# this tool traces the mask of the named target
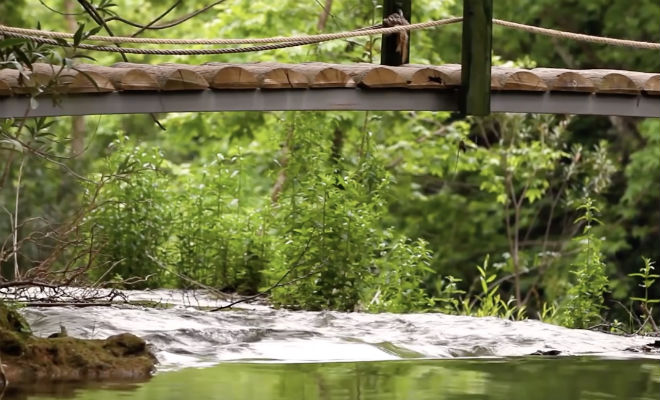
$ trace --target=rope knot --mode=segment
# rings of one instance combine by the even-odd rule
[[[395,50],[397,53],[401,54],[401,58],[405,64],[408,62],[408,45],[409,33],[406,31],[403,31],[396,33],[398,35],[397,46]],[[383,27],[391,27],[403,25],[410,25],[403,14],[403,11],[399,9],[397,13],[390,14],[390,15],[383,19]]]
[[[403,14],[402,10],[400,10],[396,13],[394,13],[388,16],[383,19],[383,26],[388,27],[390,27],[402,25],[408,25],[410,24],[406,19]]]

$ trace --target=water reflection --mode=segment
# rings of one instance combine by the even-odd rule
[[[464,399],[538,399],[564,399],[568,400],[589,399],[658,399],[660,395],[660,366],[656,360],[609,360],[589,358],[563,357],[557,358],[446,360],[417,360],[372,362],[283,364],[269,363],[226,363],[203,369],[192,368],[158,374],[150,382],[134,384],[109,384],[75,389],[70,386],[32,387],[20,392],[9,392],[8,399],[40,399],[69,398],[97,400],[121,398],[147,400],[192,399],[267,399],[272,400],[311,399],[315,400],[424,399],[445,400]]]

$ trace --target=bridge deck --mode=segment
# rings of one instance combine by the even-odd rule
[[[34,64],[33,70],[21,75],[17,70],[7,69],[0,70],[0,117],[43,116],[192,111],[287,110],[410,110],[453,111],[458,109],[457,95],[460,84],[461,66],[452,64],[439,66],[411,65],[392,67],[369,64],[352,64],[348,65],[315,63],[295,64],[264,63],[246,64],[211,63],[202,65],[161,64],[157,65],[119,63],[112,66],[80,65],[74,69],[62,69],[46,64]],[[610,70],[572,70],[540,68],[529,70],[514,68],[492,67],[492,112],[527,112],[660,117],[660,74]],[[39,96],[38,107],[30,109],[29,95],[46,84],[47,94]],[[54,103],[47,91],[57,93]]]

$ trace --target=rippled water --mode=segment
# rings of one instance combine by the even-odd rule
[[[171,308],[152,308],[129,306],[74,308],[28,308],[23,311],[37,336],[59,331],[59,324],[65,325],[70,335],[85,338],[103,338],[121,332],[131,332],[146,339],[152,346],[160,363],[159,370],[163,371],[191,367],[210,366],[222,361],[252,360],[290,362],[357,361],[393,360],[413,358],[500,357],[523,356],[539,351],[559,350],[562,355],[594,355],[610,357],[640,357],[624,349],[654,341],[646,337],[625,337],[590,331],[568,329],[531,320],[514,322],[495,318],[480,318],[439,314],[373,314],[274,310],[265,306],[248,306],[239,310],[212,312],[198,310],[196,306],[218,306],[224,304],[199,294],[193,296],[174,291],[131,292],[132,300],[150,300],[175,305]]]
[[[147,339],[160,362],[158,372],[150,382],[139,384],[93,386],[75,390],[67,385],[48,388],[62,396],[84,399],[111,398],[159,399],[195,398],[276,399],[384,399],[388,398],[481,399],[547,398],[584,399],[616,398],[643,399],[660,397],[660,363],[650,355],[625,350],[655,341],[647,337],[625,337],[584,330],[572,330],[535,321],[514,322],[492,318],[479,318],[438,314],[372,314],[275,310],[263,305],[248,305],[231,311],[209,312],[198,308],[220,306],[227,303],[199,294],[160,290],[128,292],[130,300],[146,300],[169,304],[170,308],[126,306],[76,308],[64,307],[28,308],[21,310],[38,336],[60,331],[60,323],[67,327],[69,335],[86,338],[101,338],[128,331]],[[560,351],[560,357],[519,357],[550,350]],[[45,391],[42,387],[29,390]],[[522,397],[527,392],[532,396]]]

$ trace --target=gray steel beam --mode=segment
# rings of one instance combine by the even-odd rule
[[[395,89],[397,88],[379,89],[334,88],[330,89],[223,90],[214,90],[179,92],[120,92],[105,94],[78,94],[59,97],[56,104],[47,96],[39,97],[37,109],[30,110],[28,97],[14,96],[0,98],[0,118],[15,117],[32,116],[92,115],[109,114],[235,111],[334,110],[371,110],[458,111],[458,94],[454,91]],[[521,92],[491,92],[492,112],[577,114],[610,115],[648,117],[660,117],[660,97],[569,93]]]

